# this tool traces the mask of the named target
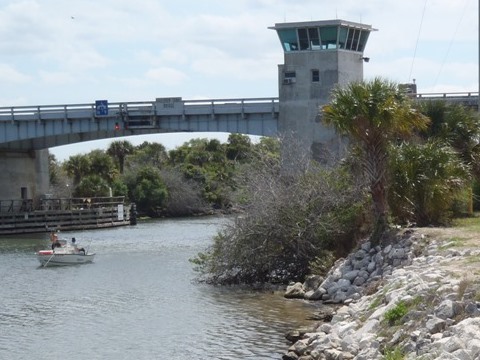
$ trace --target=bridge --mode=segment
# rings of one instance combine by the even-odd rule
[[[429,93],[409,94],[417,101],[444,101],[450,103],[462,105],[473,109],[474,110],[479,111],[479,92],[455,92],[453,93]]]
[[[39,150],[62,145],[111,137],[170,132],[224,132],[266,136],[277,135],[279,106],[278,98],[221,99],[211,100],[183,100],[179,98],[158,98],[152,102],[133,102],[111,103],[102,100],[91,104],[3,107],[0,108],[0,149],[19,151]]]
[[[278,134],[279,99],[274,98],[217,99],[213,100],[185,100],[177,98],[159,98],[150,102],[124,102],[110,103],[103,101],[87,104],[0,107],[0,149],[27,151],[45,149],[52,147],[80,142],[114,137],[158,133],[181,132],[223,132],[265,136],[273,136]],[[410,94],[416,101],[439,100],[461,104],[478,110],[478,92],[458,93],[434,93]]]
[[[249,135],[274,136],[289,129],[280,120],[280,98],[257,98],[202,100],[184,100],[178,96],[174,98],[159,98],[149,102],[124,102],[112,103],[102,100],[87,104],[0,107],[0,184],[6,184],[0,187],[0,199],[31,199],[47,193],[49,187],[48,148],[63,145],[99,139],[146,134],[180,132],[217,132],[240,133]],[[435,99],[458,103],[478,109],[478,93],[432,93],[428,94],[409,94],[418,101],[423,101]],[[299,114],[294,111],[291,115],[298,119]],[[321,131],[317,123],[315,131]]]

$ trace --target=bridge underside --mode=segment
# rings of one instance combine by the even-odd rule
[[[29,129],[27,124],[21,124],[15,130],[20,133],[29,133],[38,134],[38,137],[30,137],[1,144],[0,149],[23,151],[45,149],[58,146],[75,143],[115,137],[162,133],[189,132],[222,132],[264,136],[277,136],[277,119],[269,115],[257,114],[253,119],[243,118],[237,115],[216,115],[214,120],[199,116],[193,116],[183,119],[172,117],[133,117],[125,121],[117,121],[117,119],[103,119],[102,123],[86,121],[83,125],[79,122],[75,127],[69,122],[46,123],[36,124],[33,129]]]

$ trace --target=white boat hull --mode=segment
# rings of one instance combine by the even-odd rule
[[[78,253],[74,254],[70,253],[54,253],[51,251],[41,251],[36,254],[41,266],[62,266],[89,263],[93,261],[95,255],[94,253],[88,254]]]

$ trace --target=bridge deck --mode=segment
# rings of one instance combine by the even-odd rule
[[[154,101],[146,102],[126,102],[110,103],[102,101],[91,104],[51,105],[6,107],[0,107],[0,148],[17,150],[40,149],[77,142],[112,137],[151,133],[204,131],[242,133],[254,135],[271,136],[276,134],[279,105],[277,98],[222,99],[208,100],[183,100],[179,98],[159,98]]]
[[[118,136],[125,136],[152,133],[179,132],[220,132],[241,133],[253,135],[270,136],[276,135],[278,130],[279,98],[218,99],[210,100],[185,100],[178,98],[158,98],[154,101],[144,102],[124,102],[110,103],[103,101],[87,104],[52,105],[0,107],[0,148],[15,150],[36,150],[78,142]],[[466,92],[462,93],[440,93],[408,94],[417,101],[440,100],[456,103],[478,109],[478,92]]]

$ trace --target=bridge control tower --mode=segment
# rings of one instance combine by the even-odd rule
[[[291,133],[295,136],[305,141],[306,148],[311,151],[314,158],[321,160],[325,160],[342,153],[344,147],[340,138],[335,134],[334,130],[323,126],[319,114],[319,108],[328,103],[331,90],[336,86],[363,79],[363,63],[370,61],[363,54],[370,32],[375,30],[371,26],[343,20],[330,20],[326,21],[318,21],[279,23],[269,29],[276,30],[284,52],[284,64],[279,65],[278,70],[279,102],[279,118],[278,131],[285,134]]]

